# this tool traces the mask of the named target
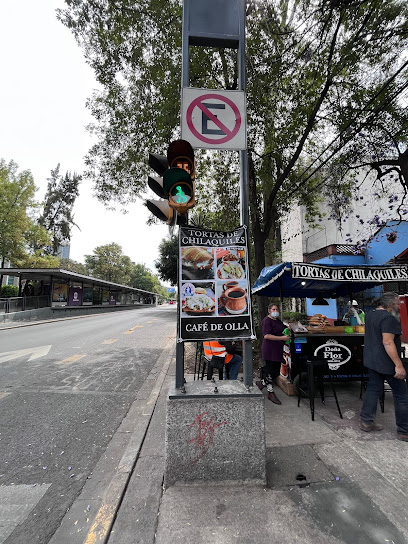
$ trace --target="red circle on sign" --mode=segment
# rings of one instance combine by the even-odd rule
[[[187,110],[186,117],[187,124],[190,130],[197,138],[206,143],[220,144],[228,142],[234,137],[235,137],[239,130],[241,125],[241,115],[238,108],[235,103],[228,98],[224,96],[216,94],[205,94],[194,99],[189,106]],[[199,133],[194,126],[192,120],[192,113],[195,107],[198,107],[204,111],[204,109],[206,114],[220,129],[222,124],[222,130],[228,131],[225,137],[218,139],[214,139],[208,138]],[[202,106],[202,101],[207,99],[215,99],[223,101],[228,105],[229,105],[235,114],[236,122],[232,132],[228,129],[205,107]]]

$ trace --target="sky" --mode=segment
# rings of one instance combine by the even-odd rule
[[[92,145],[92,139],[85,127],[93,119],[86,107],[86,100],[98,86],[91,69],[85,62],[83,55],[71,32],[56,19],[55,9],[65,7],[63,0],[0,0],[0,62],[2,82],[0,88],[0,157],[8,163],[11,159],[18,164],[20,170],[31,170],[37,188],[36,199],[40,202],[44,197],[50,172],[60,163],[60,172],[63,176],[67,171],[81,173],[84,169],[84,157]],[[121,246],[124,254],[136,263],[143,263],[155,273],[154,261],[158,258],[158,246],[161,240],[168,236],[168,228],[165,224],[146,226],[149,214],[142,201],[128,206],[126,215],[108,210],[93,197],[90,182],[83,180],[80,186],[80,194],[74,206],[74,218],[81,230],[74,227],[72,232],[70,258],[79,262],[84,262],[84,255],[91,254],[96,247],[114,242]]]

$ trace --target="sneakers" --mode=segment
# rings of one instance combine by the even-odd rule
[[[261,380],[259,381],[257,381],[256,384],[258,388],[262,391],[266,386],[263,384]]]
[[[408,434],[402,433],[397,433],[397,439],[403,441],[407,441],[408,443]]]
[[[273,391],[272,391],[268,393],[268,399],[274,403],[278,405],[279,405],[283,404],[281,402]]]
[[[381,431],[383,428],[383,426],[379,424],[372,422],[365,422],[361,420],[360,423],[360,429],[366,432],[377,431]]]

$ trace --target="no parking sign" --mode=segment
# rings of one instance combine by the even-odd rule
[[[194,148],[242,150],[246,149],[246,107],[244,91],[222,91],[188,88],[182,88],[182,115],[181,124],[182,138],[190,142]]]

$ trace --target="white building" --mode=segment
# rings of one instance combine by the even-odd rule
[[[18,277],[9,275],[3,275],[2,281],[2,285],[8,285],[17,286],[19,285],[19,281]],[[10,261],[6,259],[4,264],[4,268],[12,268]]]

